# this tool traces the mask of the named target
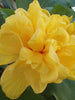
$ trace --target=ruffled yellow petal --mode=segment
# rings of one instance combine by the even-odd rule
[[[24,75],[25,71],[25,68],[29,66],[25,66],[25,64],[20,62],[15,62],[17,63],[12,64],[7,67],[2,75],[1,80],[1,86],[6,96],[11,99],[15,99],[19,97],[24,91],[27,87],[28,85],[27,81],[25,77],[25,73]]]
[[[67,26],[67,29],[68,33],[72,35],[72,34],[75,35],[75,22],[71,23]]]
[[[44,62],[46,61],[42,60],[44,59],[40,53],[33,52],[30,50],[26,48],[22,48],[20,54],[20,60],[24,60],[27,64],[31,64],[31,68],[36,70],[34,71],[39,73],[41,77],[41,81],[44,83],[45,82],[46,83],[47,82],[51,82],[55,81],[55,78],[56,80],[58,73],[57,75],[57,71],[54,66],[50,65],[51,64],[47,65],[48,64]],[[50,61],[50,60],[49,59],[49,61]],[[50,69],[50,67],[51,67],[51,68]],[[53,67],[54,67],[54,68],[53,69]],[[45,78],[44,79],[44,77],[45,77]]]
[[[67,17],[69,16],[63,15],[62,16],[62,17],[65,23],[68,24],[71,22],[73,16]]]
[[[58,73],[56,68],[54,66],[50,65],[46,65],[46,67],[47,67],[51,67],[47,70],[48,69],[46,68],[47,71],[44,73],[45,72],[40,73],[41,81],[43,82],[52,83],[56,81],[58,77]],[[53,67],[53,68],[52,69],[52,67]],[[42,71],[43,71],[43,70],[42,69]]]
[[[70,41],[69,41],[71,45],[75,45],[75,35],[71,35],[70,37]]]
[[[34,0],[29,6],[28,13],[29,11],[30,19],[32,20],[34,28],[36,27],[37,21],[39,17],[39,14],[41,10],[41,8],[37,0]],[[35,8],[35,9],[34,10],[34,8]],[[37,13],[36,14],[36,12],[37,12]]]
[[[68,76],[68,79],[73,80],[75,81],[75,62],[74,64],[70,70],[70,72]]]
[[[32,69],[34,69],[39,66],[42,62],[42,55],[41,54],[37,52],[33,52],[33,51],[27,48],[23,47],[21,50],[19,59],[26,62],[26,64],[31,64]]]
[[[62,63],[65,67],[70,68],[72,67],[75,62],[75,45],[71,45],[67,46],[58,51],[57,54],[59,58],[61,65]]]
[[[3,51],[0,51],[0,65],[3,65],[11,63],[15,61],[17,61],[15,60],[19,57],[16,55],[10,54],[5,51],[1,50]]]
[[[47,73],[42,73],[40,74],[42,82],[46,82],[50,83],[56,81],[58,77],[58,70],[56,69],[57,63],[59,63],[58,57],[57,56],[52,46],[53,45],[49,45],[49,49],[48,53],[44,54],[43,55],[44,62],[46,63],[46,67],[48,67],[48,69]]]
[[[1,28],[1,29],[5,30],[3,29],[9,30],[13,32],[14,32],[20,36],[23,42],[24,46],[27,46],[27,42],[31,37],[33,35],[34,31],[32,23],[27,16],[15,15],[13,15],[9,17],[6,19],[5,25],[4,23]]]
[[[35,93],[40,93],[46,88],[47,84],[48,83],[42,83],[40,78],[40,74],[43,70],[46,74],[48,68],[44,68],[47,66],[44,67],[43,63],[42,62],[42,55],[39,53],[34,52],[24,47],[21,49],[20,56],[20,58],[19,59],[23,61],[27,64],[31,66],[29,68],[28,65],[26,69],[25,70],[25,75],[27,78],[28,82],[33,89]]]
[[[44,19],[40,17],[37,22],[36,29],[40,29],[39,28],[43,30],[44,32],[45,30],[47,25],[48,19],[49,18],[45,19]]]
[[[69,46],[66,46],[65,49],[64,47],[62,51],[58,51],[58,53],[57,53],[61,62],[65,67],[66,68],[67,67],[69,71],[68,72],[67,78],[73,80],[75,80],[75,36],[73,35],[71,35],[70,38]],[[62,52],[61,54],[59,53]],[[65,73],[67,73],[66,71]],[[63,52],[64,52],[64,53],[63,54]],[[64,73],[64,75],[65,75],[65,74]],[[61,74],[61,76],[62,76],[62,75]]]
[[[39,72],[40,72],[41,75],[43,72],[43,74],[47,74],[49,71],[50,70],[47,65],[43,60],[43,58],[40,65],[39,63],[39,65],[35,70]]]
[[[42,83],[41,81],[39,72],[35,71],[37,70],[32,69],[32,67],[28,66],[30,67],[27,66],[26,70],[25,68],[25,76],[29,84],[33,89],[33,90],[35,93],[39,93],[44,92],[42,91],[46,88],[47,84],[48,83]]]
[[[50,13],[45,9],[42,9],[42,12],[48,16],[49,17],[50,17]]]
[[[51,16],[50,15],[50,20],[48,25],[47,28],[47,33],[51,33],[53,31],[57,28],[59,27],[66,28],[66,27],[70,22],[72,18],[71,16],[70,18],[64,15],[65,16],[62,16],[55,14]]]
[[[57,64],[59,63],[59,61],[58,57],[55,51],[54,50],[53,46],[51,45],[50,44],[48,53],[44,54],[44,58],[48,64],[54,64],[52,65]]]
[[[21,49],[21,50],[19,59],[26,62],[26,64],[31,64],[32,69],[34,69],[39,72],[42,73],[47,73],[49,69],[48,68],[46,64],[44,63],[42,54],[36,52],[32,52],[32,51],[24,47]]]
[[[28,42],[29,47],[33,50],[36,51],[40,51],[44,48],[44,44],[45,32],[44,34],[43,30],[39,29],[37,30],[36,31],[32,37]]]
[[[37,26],[42,26],[43,24],[43,27],[46,26],[46,25],[48,22],[48,17],[50,16],[47,10],[43,10],[40,6],[38,2],[38,0],[34,0],[29,6],[28,13],[29,11],[30,19],[32,20],[33,26],[35,30],[39,27]],[[34,10],[34,8],[35,8],[35,9]],[[36,12],[37,12],[37,13],[36,14]],[[40,23],[40,21],[41,21],[41,22]],[[45,28],[46,28],[47,27],[45,27]]]
[[[53,77],[55,77],[56,76],[56,78],[55,78],[56,80],[54,80],[56,82],[57,80],[62,80],[68,77],[69,70],[66,68],[64,66],[60,64],[59,58],[58,58],[58,56],[54,50],[53,46],[51,44],[49,49],[49,52],[47,54],[44,55],[44,59],[45,59],[45,61],[50,69],[51,72],[48,72],[51,73],[51,75],[55,74]],[[53,71],[55,71],[53,72]],[[49,74],[50,75],[50,74]],[[53,78],[52,78],[53,79]],[[57,78],[57,79],[56,79]]]
[[[62,45],[60,46],[65,45],[69,42],[69,35],[67,31],[63,28],[59,28],[61,27],[58,28],[52,32],[52,33],[48,35],[48,38],[52,39],[51,38],[56,40],[58,43],[58,45]]]
[[[57,68],[58,72],[58,79],[54,82],[57,83],[61,83],[64,79],[68,78],[68,77],[70,70],[66,67],[61,64],[58,64]]]
[[[13,62],[18,58],[20,50],[23,45],[21,40],[19,36],[16,34],[10,31],[6,30],[1,30],[0,33],[0,65],[5,64],[7,64]]]
[[[57,42],[55,39],[47,39],[45,42],[45,50],[44,48],[43,52],[49,52],[49,48],[51,44],[54,50],[55,51],[61,48],[60,47],[58,44],[58,40]]]
[[[18,8],[15,12],[15,14],[19,15],[23,16],[21,15],[29,17],[29,15],[27,11],[22,8]]]
[[[50,16],[50,15],[48,11],[44,9],[41,9],[43,10],[39,13],[39,17],[37,21],[36,28],[37,29],[41,28],[43,31],[46,31],[47,23],[48,25],[50,18],[49,20]]]

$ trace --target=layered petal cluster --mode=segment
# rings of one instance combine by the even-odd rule
[[[39,4],[37,0],[34,0],[29,6],[28,10],[26,12],[24,9],[20,8],[16,10],[14,15],[12,15],[6,19],[5,23],[1,26],[0,35],[0,65],[9,64],[10,64],[5,70],[2,75],[1,80],[1,85],[3,90],[7,97],[14,99],[18,98],[24,91],[28,86],[31,86],[35,93],[39,93],[43,92],[46,87],[48,83],[59,83],[63,80],[67,78],[70,79],[75,80],[75,22],[73,23],[71,23],[71,21],[72,17],[68,17],[64,15],[62,16],[56,14],[52,15],[50,15],[48,11],[46,9],[42,9]]]

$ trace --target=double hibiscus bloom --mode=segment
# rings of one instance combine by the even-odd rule
[[[35,93],[39,93],[43,92],[46,87],[48,83],[61,83],[62,81],[63,80],[67,78],[70,79],[75,80],[75,22],[71,23],[71,21],[72,17],[68,17],[64,15],[63,16],[57,15],[59,14],[50,15],[48,11],[46,9],[42,9],[39,4],[37,0],[34,0],[29,6],[28,10],[26,12],[25,10],[20,8],[16,10],[14,15],[12,15],[6,19],[5,23],[1,26],[0,35],[0,65],[9,64],[8,66],[3,73],[1,79],[1,85],[3,90],[7,97],[14,99],[18,98],[24,91],[30,85]]]

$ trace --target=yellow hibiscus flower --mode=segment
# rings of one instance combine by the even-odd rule
[[[55,14],[57,15],[50,15],[48,11],[44,9],[41,8],[37,0],[34,0],[29,6],[29,7],[28,11],[23,10],[25,9],[20,8],[16,10],[14,15],[12,15],[6,19],[5,23],[1,26],[0,35],[0,65],[12,63],[6,68],[2,75],[1,80],[1,85],[3,90],[7,97],[14,99],[18,98],[24,91],[28,86],[31,86],[35,93],[39,93],[43,92],[46,87],[48,83],[58,83],[62,82],[62,80],[67,78],[75,80],[75,33],[75,21],[74,23],[70,23],[70,22],[72,18],[71,16],[70,18],[64,15],[62,16]]]

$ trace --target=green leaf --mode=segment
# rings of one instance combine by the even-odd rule
[[[13,14],[14,14],[14,10],[10,9],[8,9],[0,8],[0,11],[4,18],[5,18]]]
[[[5,22],[5,18],[6,18],[11,15],[14,14],[14,10],[10,9],[8,9],[0,8],[0,26]]]
[[[74,100],[75,98],[75,82],[70,80],[65,80],[60,84],[53,84],[53,83],[48,85],[46,89],[42,94],[47,100]]]
[[[16,100],[46,100],[44,97],[38,94],[35,94],[31,88],[30,87],[22,94],[24,95],[20,95],[22,96],[18,99]]]
[[[75,16],[73,19],[72,17],[72,22],[74,22],[75,20]]]
[[[38,0],[42,8],[43,7],[52,7],[59,4],[63,5],[70,8],[73,6],[75,6],[75,0]],[[16,4],[18,8],[23,8],[27,10],[30,2],[34,1],[32,0],[16,0]]]
[[[17,8],[23,8],[27,10],[29,5],[33,0],[16,0],[16,4]]]
[[[0,27],[5,21],[2,14],[1,13],[0,11]]]
[[[35,94],[33,91],[29,86],[24,93],[17,99],[15,100],[46,100],[44,97],[38,94]],[[7,98],[2,91],[0,87],[0,100],[11,100]],[[13,90],[13,92],[14,92],[14,91]]]
[[[71,2],[70,3],[72,7],[75,6],[75,0],[70,0]]]
[[[45,9],[47,9],[50,13],[54,7],[45,7]]]
[[[73,9],[65,7],[61,5],[56,5],[55,7],[51,9],[51,6],[49,10],[49,7],[45,8],[51,13],[49,14],[56,14],[65,15],[69,16],[69,17],[73,15],[72,22],[75,21],[75,11]]]
[[[0,100],[11,100],[7,98],[2,91],[1,86],[0,89]]]
[[[3,72],[7,66],[8,65],[0,65],[0,78]]]
[[[3,4],[6,8],[15,9],[16,9],[16,2],[15,4],[14,0],[1,0]]]
[[[74,13],[73,9],[68,8],[61,5],[57,5],[49,12],[52,14],[58,14],[63,15],[72,16],[72,14],[74,18],[75,16],[75,11]]]
[[[71,0],[46,0],[42,1],[44,0],[39,0],[40,3],[42,7],[52,7],[59,4],[69,7],[73,5],[70,5]]]

